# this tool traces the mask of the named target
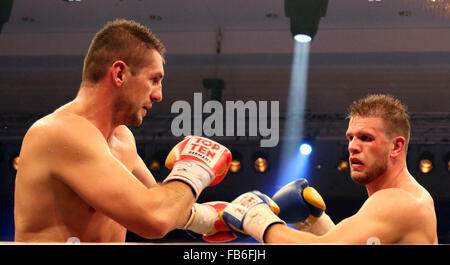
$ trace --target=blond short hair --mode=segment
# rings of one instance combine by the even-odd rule
[[[352,118],[357,116],[362,117],[376,117],[381,118],[384,120],[386,127],[386,134],[390,137],[403,136],[406,140],[406,148],[410,138],[410,119],[407,106],[391,95],[379,94],[373,94],[352,103],[349,108],[347,118]]]

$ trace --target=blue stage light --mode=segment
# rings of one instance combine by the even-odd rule
[[[312,149],[311,145],[307,143],[302,143],[304,144],[301,144],[299,149],[301,153],[301,154],[305,155],[309,155],[312,151]]]

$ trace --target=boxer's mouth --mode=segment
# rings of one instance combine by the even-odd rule
[[[364,165],[364,163],[360,160],[356,158],[351,158],[350,161],[351,165]]]
[[[141,108],[144,110],[144,115],[146,115],[148,111],[148,109],[150,109],[152,107],[151,104],[149,105],[145,105]]]

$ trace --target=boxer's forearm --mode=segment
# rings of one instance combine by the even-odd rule
[[[126,227],[130,230],[145,238],[162,238],[169,232],[179,227],[184,226],[190,217],[191,211],[195,198],[190,186],[180,181],[174,181],[164,184],[159,184],[149,189],[147,194],[141,200],[142,207],[140,211],[144,212],[145,220],[132,227]]]
[[[310,233],[304,232],[291,228],[284,224],[274,224],[269,227],[265,233],[264,238],[264,242],[267,244],[316,244],[320,243],[318,237]]]
[[[175,221],[172,225],[171,230],[185,225],[189,219],[191,212],[192,207],[195,202],[195,197],[190,186],[183,182],[177,181],[171,181],[171,182],[159,185],[166,190],[166,197],[164,197],[163,202],[164,206],[161,204],[161,209],[166,212],[169,217],[167,218]]]

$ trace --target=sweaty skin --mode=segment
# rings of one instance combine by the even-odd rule
[[[76,237],[82,242],[124,242],[127,229],[143,237],[150,238],[161,238],[169,231],[186,224],[195,198],[190,187],[182,182],[174,181],[164,184],[158,184],[137,153],[135,140],[133,135],[126,125],[139,126],[153,102],[158,102],[162,100],[161,83],[164,74],[162,58],[156,50],[150,50],[147,55],[149,64],[143,67],[136,75],[132,75],[128,66],[122,61],[115,61],[99,84],[89,84],[82,88],[74,100],[33,124],[24,137],[20,155],[21,159],[16,178],[15,195],[15,241],[24,242],[65,242],[72,237]]]
[[[384,244],[438,244],[436,218],[433,199],[426,189],[421,186],[408,171],[406,166],[405,139],[401,136],[390,138],[384,133],[384,121],[380,118],[368,117],[357,117],[351,118],[346,135],[349,141],[348,149],[350,154],[351,176],[354,181],[365,185],[369,196],[359,211],[354,215],[343,220],[325,234],[320,236],[294,229],[282,224],[274,224],[268,228],[265,237],[265,243],[323,244],[366,244],[374,241]]]

